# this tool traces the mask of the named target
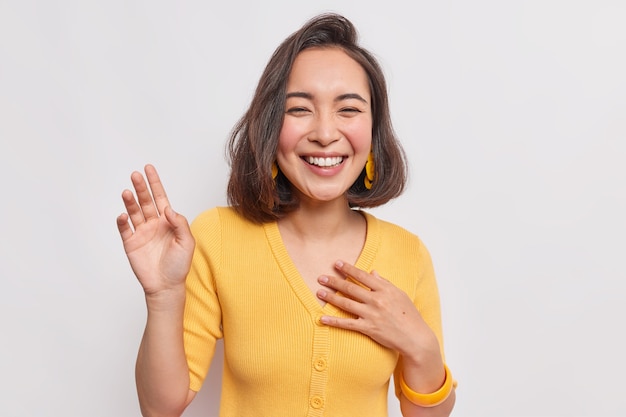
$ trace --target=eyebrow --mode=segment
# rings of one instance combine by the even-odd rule
[[[338,96],[334,99],[335,102],[339,102],[344,100],[353,99],[359,100],[365,104],[368,104],[366,100],[360,95],[355,93],[345,93],[347,94],[342,94]],[[309,93],[296,91],[296,92],[287,93],[286,98],[287,99],[294,97],[302,98],[306,99],[311,100],[313,99],[313,95]]]

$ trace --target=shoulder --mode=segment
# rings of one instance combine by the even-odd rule
[[[253,223],[242,216],[231,207],[217,206],[201,212],[191,223],[191,231],[196,243],[196,254],[194,258],[198,262],[208,262],[214,265],[217,270],[227,256],[241,253],[242,242],[257,241],[263,237],[263,225]]]
[[[216,206],[200,213],[192,222],[192,227],[200,227],[208,225],[223,224],[250,224],[251,222],[243,217],[235,210],[231,207],[223,206]]]
[[[199,237],[210,235],[214,235],[217,233],[224,235],[236,235],[262,230],[264,225],[255,223],[245,218],[232,207],[224,206],[216,206],[201,213],[195,218],[191,224],[191,229],[194,236]]]
[[[420,237],[415,233],[403,227],[391,222],[376,217],[370,213],[364,212],[368,223],[368,232],[376,236],[379,256],[392,259],[403,264],[410,264],[423,266],[432,262],[430,254],[426,246]]]
[[[194,219],[193,223],[201,223],[215,221],[219,221],[221,218],[240,217],[232,207],[220,206],[216,206],[202,212]]]
[[[367,220],[368,226],[373,229],[377,229],[381,239],[386,243],[396,242],[397,244],[424,247],[424,245],[420,237],[415,233],[403,227],[391,222],[376,217],[372,214],[367,212],[363,212]]]

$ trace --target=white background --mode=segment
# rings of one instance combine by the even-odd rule
[[[208,207],[225,204],[226,165],[223,146],[231,128],[247,106],[262,69],[278,43],[316,13],[333,10],[344,14],[358,26],[364,44],[378,56],[388,77],[393,121],[411,159],[411,183],[404,196],[374,213],[419,234],[432,252],[441,292],[447,360],[459,384],[455,416],[626,416],[624,340],[626,253],[626,1],[384,1],[248,2],[168,1],[0,0],[0,280],[0,416],[138,416],[133,366],[145,319],[143,295],[126,261],[114,220],[123,209],[120,192],[130,185],[129,174],[149,162],[158,166],[174,207],[191,219]],[[221,362],[217,360],[206,384],[186,416],[216,416]],[[400,416],[394,403],[389,415]]]

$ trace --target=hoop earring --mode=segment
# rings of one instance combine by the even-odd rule
[[[273,180],[275,180],[278,174],[278,167],[276,162],[273,162],[271,168],[271,175]]]
[[[374,155],[373,151],[370,151],[367,161],[365,165],[365,172],[364,183],[365,187],[369,190],[372,188],[375,174],[375,168]]]

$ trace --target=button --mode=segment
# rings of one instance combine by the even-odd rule
[[[323,407],[324,405],[324,401],[323,397],[319,396],[313,396],[312,398],[311,396],[310,403],[311,407],[315,409],[319,409]]]
[[[318,315],[315,319],[315,323],[319,326],[324,326],[324,325],[321,320],[322,316],[323,315]]]
[[[314,369],[321,372],[321,371],[325,370],[327,366],[327,362],[325,358],[321,357],[319,357],[315,359],[314,364]]]

